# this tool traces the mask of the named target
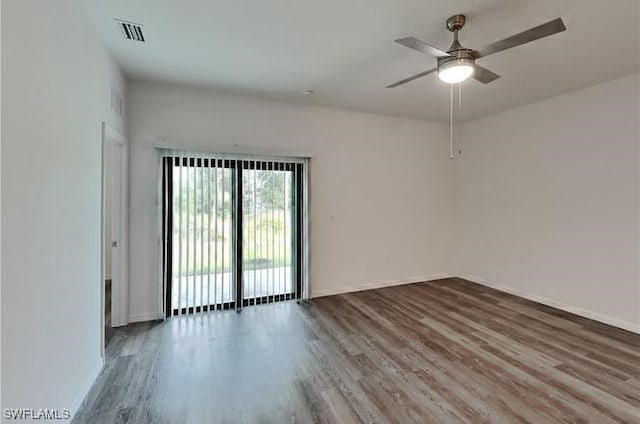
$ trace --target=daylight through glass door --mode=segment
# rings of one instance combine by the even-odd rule
[[[302,163],[238,158],[219,158],[190,154],[174,154],[163,157],[163,275],[167,316],[213,310],[236,309],[250,305],[302,298]]]

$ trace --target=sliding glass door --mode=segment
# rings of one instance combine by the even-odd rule
[[[301,215],[299,199],[302,195],[296,190],[300,186],[301,164],[267,162],[263,161],[244,161],[242,171],[242,247],[243,299],[245,305],[297,298],[301,292],[300,284],[301,280],[299,259],[300,225],[298,219]]]
[[[300,298],[302,294],[302,163],[235,158],[231,159],[192,155],[175,155],[163,157],[163,273],[167,316],[213,310],[236,308],[257,304]]]

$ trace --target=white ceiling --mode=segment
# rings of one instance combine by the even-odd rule
[[[465,47],[476,48],[558,17],[563,17],[568,31],[481,59],[477,62],[503,77],[487,86],[471,79],[463,84],[461,119],[476,118],[612,79],[638,72],[640,60],[639,0],[267,0],[85,0],[92,21],[128,77],[207,86],[217,89],[273,99],[433,120],[448,120],[449,87],[432,75],[394,89],[385,89],[387,84],[435,66],[435,59],[395,44],[394,39],[412,35],[446,50],[452,39],[445,27],[446,17],[463,12],[469,19],[459,38]],[[142,23],[147,43],[125,41],[113,18],[119,18]],[[314,96],[301,96],[302,88],[313,88]]]

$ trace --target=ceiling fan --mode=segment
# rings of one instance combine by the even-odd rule
[[[413,37],[402,38],[394,41],[404,46],[434,56],[437,60],[437,67],[425,71],[391,84],[386,88],[393,88],[404,84],[432,73],[437,72],[440,79],[445,82],[452,84],[461,82],[472,76],[486,85],[500,77],[491,71],[475,63],[477,59],[567,30],[565,24],[560,17],[530,29],[493,43],[480,49],[474,50],[463,47],[458,40],[458,32],[464,27],[466,19],[465,15],[459,14],[449,18],[446,23],[448,30],[453,32],[453,42],[448,50],[444,51]]]

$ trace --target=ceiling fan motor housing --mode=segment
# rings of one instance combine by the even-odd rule
[[[475,62],[475,56],[473,55],[473,51],[469,49],[462,48],[458,50],[449,50],[448,52],[450,56],[440,57],[437,58],[437,63],[439,69],[444,65],[450,62],[456,62],[460,64],[466,64],[473,65]]]
[[[438,57],[437,62],[439,71],[443,66],[447,68],[447,65],[454,65],[450,62],[455,62],[461,65],[469,65],[473,66],[475,62],[475,57],[472,50],[464,47],[458,42],[458,31],[464,27],[466,20],[465,15],[459,14],[460,15],[455,15],[448,18],[446,23],[448,30],[454,33],[454,39],[451,46],[447,51],[449,56]]]

